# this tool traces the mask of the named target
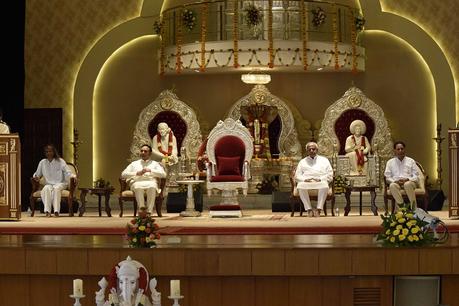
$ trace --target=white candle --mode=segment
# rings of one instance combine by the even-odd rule
[[[73,295],[76,296],[82,296],[83,294],[83,283],[82,279],[74,279],[73,282]]]
[[[170,292],[171,292],[170,296],[173,297],[179,297],[180,295],[180,280],[171,280],[170,283]]]

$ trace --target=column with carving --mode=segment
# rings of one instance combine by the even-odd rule
[[[459,133],[459,128],[454,129],[449,129],[448,134],[448,141],[449,163],[449,218],[459,218],[459,151],[458,147]]]

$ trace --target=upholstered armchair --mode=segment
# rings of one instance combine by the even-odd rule
[[[299,204],[300,216],[302,216],[304,211],[304,206],[300,199],[297,187],[297,183],[295,180],[296,166],[292,168],[290,177],[291,187],[290,203],[291,209],[291,217],[295,216],[294,215],[295,209]],[[332,213],[335,205],[334,182],[333,180],[329,185],[329,189],[327,195],[326,200],[324,204],[323,209],[325,216],[327,216],[327,202],[331,202]],[[311,201],[317,201],[318,191],[316,190],[309,190],[308,194]]]
[[[415,190],[417,206],[427,211],[429,198],[427,187],[427,183],[428,177],[425,172],[424,168],[420,164],[416,162],[417,168],[419,175],[419,180],[418,185]],[[389,184],[384,177],[385,188],[384,191],[384,197],[385,213],[388,214],[388,203],[391,199],[391,211],[394,212],[395,208],[395,201],[390,191]],[[401,192],[403,197],[405,201],[409,201],[408,200],[406,193],[402,188]]]
[[[66,201],[68,206],[69,212],[69,216],[74,216],[73,207],[73,201],[75,197],[75,192],[77,189],[78,179],[78,170],[75,165],[71,163],[67,163],[68,167],[75,176],[76,177],[71,177],[67,189],[62,190],[61,200]],[[30,180],[32,186],[32,190],[31,194],[29,198],[31,211],[32,211],[31,216],[33,217],[35,213],[35,205],[38,200],[41,199],[41,191],[45,185],[45,181],[43,177],[38,182],[32,177]]]
[[[128,201],[133,202],[134,218],[137,214],[137,209],[138,211],[137,202],[134,193],[130,188],[127,180],[123,178],[119,178],[120,185],[119,202],[120,211],[119,216],[122,217],[124,210],[124,202]],[[156,195],[155,202],[155,207],[158,217],[162,217],[162,213],[161,211],[164,198],[164,191],[166,183],[166,178],[159,178],[159,187],[162,191]]]
[[[242,215],[240,206],[237,197],[239,188],[243,194],[247,196],[248,187],[250,163],[253,153],[253,140],[248,129],[244,127],[240,121],[228,118],[224,121],[219,121],[209,134],[206,149],[208,157],[207,170],[207,187],[208,195],[211,196],[213,189],[221,190],[222,198],[220,205],[215,205],[210,208],[210,216],[228,216],[241,217]]]

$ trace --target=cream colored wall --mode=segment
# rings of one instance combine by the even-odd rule
[[[97,126],[101,131],[97,137],[102,142],[95,151],[91,148],[83,152],[82,159],[92,159],[92,152],[96,152],[97,163],[95,174],[115,180],[127,157],[131,134],[139,111],[156,97],[162,88],[170,88],[175,84],[181,99],[195,106],[204,119],[212,125],[221,117],[232,103],[251,89],[240,82],[238,75],[205,75],[200,78],[192,75],[157,77],[155,63],[154,38],[149,38],[154,45],[149,45],[148,38],[142,39],[127,47],[127,53],[112,54],[112,61],[104,66],[104,73],[99,76],[95,98],[102,103],[96,105],[95,112],[103,115],[96,117]],[[28,0],[26,16],[26,70],[25,107],[64,107],[64,157],[70,159],[72,151],[70,145],[73,125],[73,92],[77,70],[88,53],[100,37],[116,26],[139,15],[142,1],[105,0],[97,1],[85,0],[64,2],[57,0],[42,1]],[[355,76],[355,84],[362,88],[368,96],[383,107],[391,124],[395,138],[402,138],[407,141],[409,152],[415,152],[433,175],[434,167],[430,157],[433,150],[433,143],[428,141],[432,136],[431,123],[419,125],[419,121],[426,122],[432,114],[425,100],[432,95],[425,71],[416,71],[415,57],[408,48],[401,46],[401,53],[397,42],[388,37],[382,38],[388,44],[377,44],[369,34],[366,39],[368,60],[366,73]],[[327,104],[335,100],[349,87],[351,78],[348,73],[307,74],[273,75],[273,82],[269,86],[272,93],[293,103],[299,108],[305,119],[314,122],[322,117]],[[455,0],[435,1],[434,5],[429,1],[408,0],[404,1],[382,0],[383,8],[416,21],[434,37],[446,54],[457,54],[459,46],[458,35],[454,35],[453,29],[457,28],[457,4]],[[370,55],[374,54],[373,45],[377,48],[390,46],[398,61],[385,62],[386,53],[382,52],[374,63]],[[404,101],[407,108],[414,109],[414,115],[397,113],[398,101]],[[459,62],[450,56],[449,60],[458,84]],[[92,176],[91,167],[82,173],[86,185],[91,182]],[[119,119],[121,113],[124,120],[112,120],[116,123],[108,130],[110,119]],[[91,116],[89,115],[84,128],[91,129]],[[116,138],[111,142],[102,139],[113,139],[112,134],[116,130]],[[115,98],[111,96],[110,90],[119,93]],[[207,81],[203,91],[196,89]],[[83,139],[88,147],[92,139]],[[139,68],[138,63],[140,59],[144,65]],[[418,134],[409,129],[414,126]],[[120,63],[113,60],[120,56]],[[312,102],[314,107],[306,108]],[[415,66],[403,66],[409,63]],[[115,101],[123,102],[119,106]],[[406,58],[411,59],[404,64]],[[109,84],[117,85],[109,88]]]

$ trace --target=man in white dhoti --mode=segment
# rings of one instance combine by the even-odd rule
[[[40,194],[44,207],[44,211],[47,217],[51,217],[51,205],[54,209],[54,213],[56,217],[59,216],[62,191],[68,187],[70,178],[75,176],[71,171],[67,164],[59,155],[54,145],[49,144],[45,146],[44,150],[46,158],[42,159],[39,163],[37,169],[33,175],[33,178],[38,182],[42,176],[46,182]]]
[[[415,190],[419,181],[419,175],[418,168],[415,161],[411,158],[406,156],[405,149],[405,143],[401,141],[394,142],[394,151],[395,157],[391,159],[387,162],[384,174],[387,182],[390,184],[389,187],[391,194],[398,205],[405,203],[401,193],[401,189],[404,189],[409,200],[410,204],[414,205],[413,209],[416,209],[416,201]]]
[[[296,168],[295,179],[297,183],[297,187],[300,198],[309,217],[316,216],[314,217],[319,217],[323,208],[329,188],[329,184],[333,179],[333,170],[329,160],[325,157],[318,155],[318,145],[314,142],[310,142],[306,144],[306,149],[308,156],[302,159]],[[318,190],[317,210],[313,210],[310,202],[309,193],[312,189]]]
[[[166,173],[161,164],[150,159],[152,152],[150,145],[145,144],[140,147],[140,159],[135,161],[128,165],[126,169],[122,173],[122,177],[127,179],[127,181],[130,185],[130,189],[134,192],[139,207],[145,207],[145,193],[147,197],[147,209],[149,213],[153,212],[155,202],[156,194],[160,192],[160,189],[158,185],[157,178],[162,178],[166,177]]]
[[[176,138],[173,134],[173,131],[169,127],[167,123],[163,122],[158,124],[157,130],[157,134],[152,139],[152,148],[153,158],[161,160],[163,164],[168,165],[175,165],[178,161],[178,155],[177,142]]]

